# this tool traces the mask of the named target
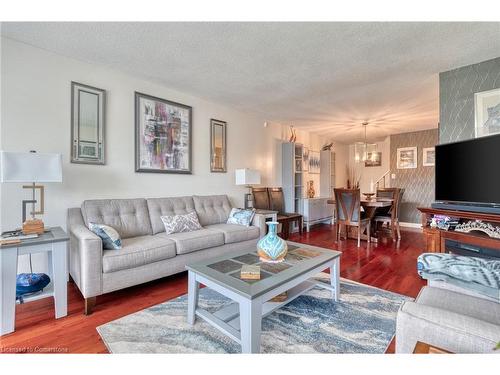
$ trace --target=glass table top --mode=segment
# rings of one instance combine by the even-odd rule
[[[341,253],[337,251],[287,241],[288,247],[288,252],[283,262],[279,263],[262,262],[257,253],[255,247],[235,254],[230,254],[187,265],[186,268],[241,295],[251,298],[257,297],[296,277],[301,275],[324,264],[326,269],[333,259],[340,257]],[[260,266],[260,280],[241,280],[241,268],[245,265]]]

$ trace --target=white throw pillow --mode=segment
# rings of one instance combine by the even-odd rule
[[[166,233],[169,234],[184,232],[188,232],[197,230],[202,229],[197,215],[194,211],[186,214],[172,215],[160,216],[165,228]]]

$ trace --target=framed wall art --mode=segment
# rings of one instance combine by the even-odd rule
[[[310,150],[309,153],[309,173],[314,174],[319,174],[320,172],[320,152],[318,151],[314,151]]]
[[[190,174],[192,167],[192,107],[182,104],[136,92],[135,97],[135,166],[137,172],[168,173],[179,173]]]
[[[475,111],[475,134],[476,138],[500,133],[500,89],[485,91],[486,92],[475,93],[474,97]]]
[[[71,113],[71,163],[92,164],[102,165],[105,164],[105,146],[104,142],[105,114],[105,90],[75,82],[71,82],[71,96],[72,100]]]
[[[397,169],[410,169],[417,168],[417,158],[418,160],[417,151],[417,147],[407,147],[403,148],[397,148]]]
[[[220,172],[224,173],[227,172],[226,157],[227,154],[226,149],[226,128],[227,124],[226,122],[214,119],[211,119],[210,124],[210,172]]]
[[[365,161],[365,167],[377,167],[381,166],[382,160],[382,152],[368,152],[367,154],[367,158]]]
[[[435,149],[434,147],[430,147],[428,148],[423,148],[423,166],[434,166],[435,164]]]

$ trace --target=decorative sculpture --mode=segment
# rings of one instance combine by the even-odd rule
[[[455,231],[467,233],[471,232],[476,231],[482,232],[486,234],[490,237],[500,239],[500,226],[494,226],[490,223],[486,223],[480,220],[475,220],[473,221],[469,221],[465,223],[460,224],[455,227]]]

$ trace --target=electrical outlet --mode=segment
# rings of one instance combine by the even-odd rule
[[[392,180],[396,179],[396,174],[394,173],[391,174],[391,179],[394,179]]]

